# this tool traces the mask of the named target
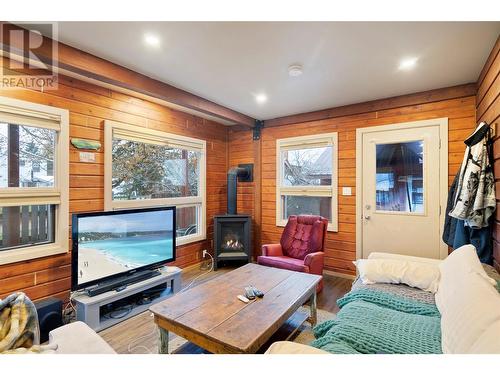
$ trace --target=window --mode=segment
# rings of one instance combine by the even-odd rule
[[[106,120],[105,129],[105,209],[117,209],[147,207],[166,205],[175,205],[177,209],[176,220],[178,245],[206,239],[205,198],[206,142],[200,140],[114,122]]]
[[[32,172],[35,173],[40,173],[40,165],[39,161],[33,161],[32,164]]]
[[[337,133],[331,133],[311,136],[281,139],[277,139],[277,189],[276,220],[278,226],[284,226],[289,216],[303,214],[320,215],[329,219],[329,231],[337,231]]]
[[[66,252],[68,248],[68,149],[69,141],[68,136],[69,116],[67,110],[1,97],[0,102],[0,264],[3,264]],[[52,164],[52,172],[44,167]]]
[[[47,160],[46,163],[46,172],[47,176],[54,176],[54,162],[50,160]]]
[[[379,211],[391,211],[420,213],[424,213],[423,170],[423,153],[424,141],[408,142],[376,145],[376,209]]]

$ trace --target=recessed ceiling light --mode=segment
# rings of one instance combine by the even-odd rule
[[[418,60],[417,58],[408,58],[401,60],[401,61],[399,65],[399,70],[409,70],[413,69],[416,65]]]
[[[267,100],[268,99],[266,94],[262,93],[255,95],[255,99],[257,103],[261,104],[266,102]]]
[[[160,40],[156,35],[150,34],[145,34],[144,39],[145,43],[151,46],[156,47],[160,45]]]
[[[288,67],[288,72],[291,77],[296,77],[302,75],[303,71],[303,69],[301,65],[299,64],[293,64]]]

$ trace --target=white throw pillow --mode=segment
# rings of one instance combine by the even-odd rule
[[[441,278],[438,290],[435,296],[437,307],[441,314],[442,347],[443,353],[450,354],[475,353],[500,353],[500,344],[498,343],[500,335],[500,295],[493,285],[494,280],[488,277],[481,265],[473,246],[467,245],[452,252],[440,265]]]
[[[368,257],[368,259],[387,259],[404,260],[423,263],[434,264],[438,265],[443,260],[439,259],[435,259],[422,257],[410,256],[406,255],[389,253],[381,252],[372,252]]]
[[[358,270],[359,276],[363,284],[384,283],[401,284],[401,283],[427,291],[435,293],[438,287],[440,274],[438,265],[398,259],[361,259],[354,262]]]

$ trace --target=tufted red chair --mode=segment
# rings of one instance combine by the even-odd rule
[[[322,216],[304,215],[297,216],[293,215],[288,218],[288,222],[282,234],[281,239],[279,244],[268,244],[262,246],[262,255],[257,258],[258,264],[273,267],[314,274],[322,275],[324,262],[324,242],[328,225],[328,220]],[[317,288],[317,292],[320,292],[323,286],[323,280],[321,280]]]

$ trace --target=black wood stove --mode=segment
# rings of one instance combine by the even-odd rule
[[[249,182],[253,181],[253,164],[241,164],[237,167],[231,168],[227,175],[227,214],[214,216],[214,268],[217,269],[219,262],[232,261],[250,261],[252,253],[251,248],[251,215],[237,214],[237,182]]]

